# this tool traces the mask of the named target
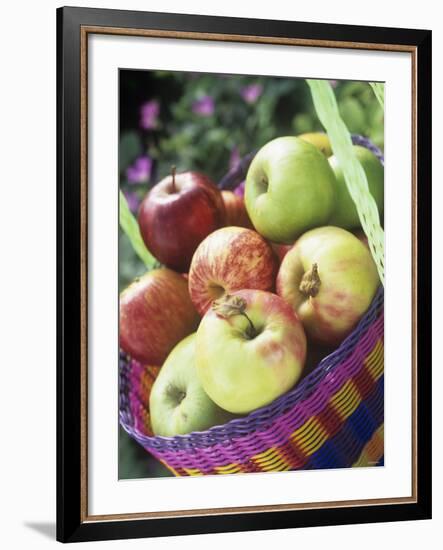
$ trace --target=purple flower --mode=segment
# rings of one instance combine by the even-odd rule
[[[137,194],[137,193],[130,191],[124,191],[124,194],[126,198],[128,205],[129,208],[133,214],[136,214],[138,210],[140,202],[140,200]]]
[[[232,170],[236,169],[239,164],[241,160],[241,159],[237,145],[236,147],[235,145],[231,151],[231,153],[229,162],[229,166],[230,170]]]
[[[256,102],[259,97],[262,93],[263,89],[262,85],[258,83],[254,83],[246,86],[241,90],[241,96],[246,102],[251,104]]]
[[[332,88],[336,88],[338,84],[338,80],[329,80],[329,82]]]
[[[126,173],[127,180],[131,184],[138,184],[146,182],[150,179],[152,167],[152,160],[149,156],[145,155],[137,158],[133,164],[127,168]]]
[[[211,96],[207,95],[195,101],[192,106],[192,111],[196,114],[202,116],[211,116],[214,111],[214,100]]]
[[[156,100],[150,100],[141,105],[140,112],[140,127],[144,129],[149,130],[157,128],[158,124],[158,118],[160,111],[160,103]]]

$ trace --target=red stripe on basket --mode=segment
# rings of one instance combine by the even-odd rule
[[[359,392],[363,401],[367,398],[372,389],[374,384],[374,380],[366,367],[357,373],[353,379],[355,385]]]
[[[291,469],[299,469],[303,467],[307,462],[309,457],[304,454],[296,442],[292,440],[288,440],[288,442],[284,445],[279,448],[280,452],[291,465]]]
[[[334,435],[342,425],[342,419],[334,408],[329,404],[326,409],[322,411],[317,415],[317,419],[324,429],[328,432],[329,436]]]

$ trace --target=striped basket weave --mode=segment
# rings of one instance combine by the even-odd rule
[[[324,359],[290,391],[267,406],[254,411],[245,417],[234,419],[224,425],[212,427],[206,431],[171,437],[154,436],[151,432],[148,405],[150,389],[157,373],[151,368],[146,367],[122,353],[120,357],[120,422],[125,431],[177,476],[225,474],[248,472],[279,471],[303,469],[341,468],[355,466],[370,466],[383,464],[384,444],[383,430],[384,414],[384,295],[381,287],[369,309],[356,328],[335,351]],[[242,171],[246,171],[250,160],[236,174],[229,173],[220,184],[223,188],[234,187],[242,178]],[[353,142],[370,148],[383,163],[382,153],[363,137],[353,136]]]

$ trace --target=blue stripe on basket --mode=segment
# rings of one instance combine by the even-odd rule
[[[357,440],[364,444],[369,440],[378,426],[374,418],[365,403],[362,403],[358,409],[349,417],[348,422],[356,439]]]
[[[376,430],[383,423],[384,386],[383,375],[377,382],[374,389],[364,402],[361,403],[335,436],[327,440],[316,452],[311,455],[309,460],[303,469],[327,469],[349,467],[357,461],[364,447]]]
[[[379,390],[370,394],[367,398],[365,402],[367,407],[371,412],[377,425],[383,424],[384,420],[384,374],[379,380],[377,384]]]
[[[327,440],[320,449],[311,455],[310,460],[307,466],[307,469],[325,469],[338,468],[343,467],[344,458],[337,447],[331,440]]]

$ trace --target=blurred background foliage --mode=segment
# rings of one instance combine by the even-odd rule
[[[259,148],[275,137],[323,130],[315,112],[308,86],[304,79],[159,71],[121,70],[120,75],[120,124],[119,167],[120,187],[127,198],[130,209],[136,214],[141,201],[152,186],[169,173],[174,164],[179,172],[190,170],[203,172],[216,182],[247,153]],[[368,137],[383,150],[384,140],[383,112],[369,83],[352,81],[330,81],[335,91],[341,115],[351,133],[361,134]],[[120,478],[168,475],[168,471],[144,451],[121,430],[119,472]],[[119,239],[119,286],[121,290],[146,270],[134,252],[127,238],[120,230]]]

